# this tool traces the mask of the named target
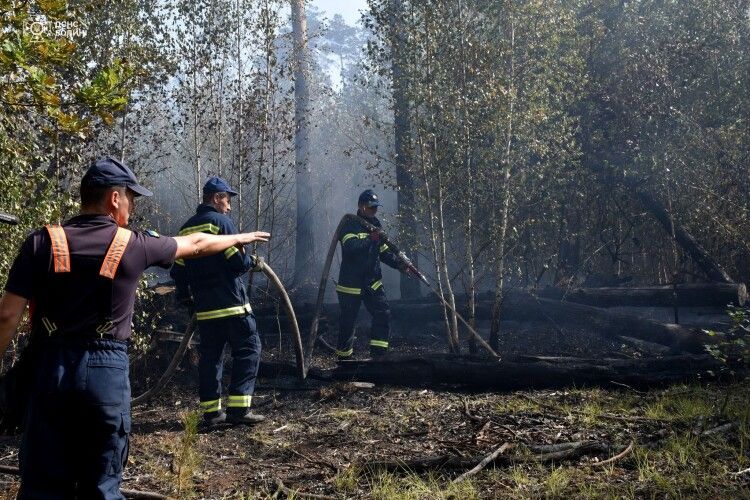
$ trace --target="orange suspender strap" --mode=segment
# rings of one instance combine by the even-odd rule
[[[131,231],[124,228],[118,227],[117,231],[111,243],[100,270],[99,275],[110,279],[114,279],[116,273],[123,255],[130,239]]]
[[[47,225],[46,228],[49,234],[52,243],[51,247],[54,263],[54,273],[66,273],[71,271],[70,258],[69,250],[66,235],[63,229],[60,225]]]

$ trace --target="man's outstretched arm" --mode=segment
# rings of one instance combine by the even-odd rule
[[[174,238],[177,243],[177,248],[175,259],[183,259],[198,258],[216,254],[234,246],[241,246],[256,242],[267,242],[271,236],[270,233],[259,231],[258,232],[234,234],[235,235],[214,235],[203,233],[196,233],[185,236],[179,236]]]

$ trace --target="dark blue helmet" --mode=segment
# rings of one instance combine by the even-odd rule
[[[222,178],[215,176],[209,178],[203,188],[203,194],[210,194],[224,192],[228,193],[230,197],[239,194],[231,188],[227,181]]]
[[[94,162],[89,168],[83,177],[81,183],[81,187],[105,187],[124,186],[128,188],[138,196],[153,196],[152,192],[139,184],[135,174],[124,164],[110,157],[105,157]]]
[[[371,189],[367,189],[360,194],[358,202],[359,205],[364,205],[368,207],[377,207],[382,206],[376,193]]]

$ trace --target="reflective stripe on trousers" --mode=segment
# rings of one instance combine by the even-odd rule
[[[252,396],[250,395],[228,395],[227,408],[248,408],[251,406]]]
[[[347,287],[341,285],[337,285],[336,287],[336,291],[342,293],[352,295],[360,295],[361,293],[361,289],[359,288]]]
[[[197,320],[201,321],[205,320],[218,319],[227,317],[244,315],[252,313],[252,309],[249,303],[241,306],[235,306],[227,308],[214,310],[197,312],[196,314]]]
[[[200,406],[204,414],[205,413],[209,413],[218,412],[221,408],[221,399],[214,399],[216,400],[202,401],[200,402]]]

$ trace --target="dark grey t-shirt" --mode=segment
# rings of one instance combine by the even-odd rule
[[[111,304],[111,328],[107,331],[121,341],[131,336],[131,326],[136,289],[141,275],[150,266],[170,267],[174,260],[178,243],[172,238],[133,231],[111,287],[98,273],[105,256],[117,230],[117,224],[111,217],[100,215],[80,215],[63,224],[71,257],[71,272],[55,274],[49,236],[46,229],[35,231],[25,241],[11,269],[5,290],[30,300],[32,304],[34,325],[38,325],[42,317],[47,318],[57,329],[55,334],[72,333],[82,335],[93,334],[101,324],[103,308]]]

